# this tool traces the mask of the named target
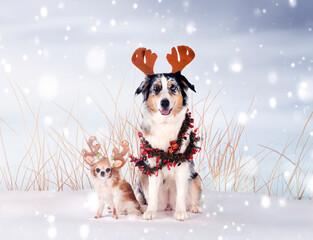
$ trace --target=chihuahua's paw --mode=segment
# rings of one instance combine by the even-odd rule
[[[113,213],[112,218],[117,219],[118,219],[118,215],[114,214]]]
[[[97,219],[101,218],[101,215],[97,215],[93,218]]]
[[[143,218],[146,220],[151,220],[155,218],[156,216],[156,211],[152,210],[146,210],[144,214],[143,213]]]
[[[141,216],[142,214],[140,210],[135,208],[133,209],[131,209],[127,211],[127,214],[132,215]]]
[[[195,205],[190,208],[190,212],[195,213],[201,213],[201,208],[199,206]]]
[[[148,205],[141,205],[140,210],[142,213],[146,212]]]
[[[183,221],[188,219],[188,216],[186,211],[181,211],[179,210],[175,212],[174,218],[179,221]]]

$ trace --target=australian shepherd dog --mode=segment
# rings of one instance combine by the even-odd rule
[[[149,65],[149,56],[151,62],[151,51],[141,48],[141,50],[137,49],[133,56],[133,63],[146,74],[146,78],[136,90],[136,95],[143,94],[143,120],[141,126],[144,138],[150,143],[152,147],[167,151],[170,145],[170,141],[176,140],[187,112],[188,88],[195,92],[195,88],[181,73],[182,68],[190,62],[192,59],[183,64],[184,66],[174,66],[171,57],[177,53],[175,48],[172,49],[172,54],[166,56],[173,68],[173,73],[168,73],[154,74],[153,67],[156,57],[155,55],[149,71],[145,70],[136,63],[136,59],[146,57],[145,66]],[[143,217],[145,220],[150,220],[156,217],[157,211],[168,210],[175,210],[174,218],[178,220],[183,221],[188,218],[187,211],[198,213],[201,211],[199,205],[201,190],[201,181],[199,175],[194,169],[194,161],[185,161],[178,166],[174,167],[169,170],[165,167],[159,171],[158,176],[152,175],[140,174],[135,192],[136,197],[141,205],[147,205]],[[191,55],[194,54],[192,50],[185,46],[177,46],[180,56],[180,62],[182,62]],[[152,167],[156,166],[156,158],[148,158],[149,165]],[[180,152],[183,153],[188,145],[188,138],[181,146]]]

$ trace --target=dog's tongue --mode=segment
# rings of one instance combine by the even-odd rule
[[[163,109],[162,111],[161,109],[161,113],[164,115],[168,115],[170,111],[169,109]]]

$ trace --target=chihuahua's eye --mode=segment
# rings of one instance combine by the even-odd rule
[[[109,169],[108,167],[106,170],[107,173],[111,171],[110,167]]]
[[[153,91],[157,93],[160,91],[160,86],[158,85],[154,85],[153,87]]]
[[[96,168],[96,172],[99,173],[100,171],[100,169],[98,168]]]
[[[170,89],[173,93],[174,92],[177,90],[177,87],[174,85],[171,85]]]

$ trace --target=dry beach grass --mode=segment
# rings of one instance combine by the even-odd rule
[[[219,92],[217,92],[196,103],[192,101],[190,109],[193,114],[201,139],[200,146],[202,150],[195,157],[196,167],[202,178],[203,187],[211,190],[222,191],[231,191],[252,192],[273,195],[280,195],[295,199],[312,198],[308,190],[310,179],[308,172],[303,163],[311,148],[310,137],[307,131],[307,127],[312,118],[311,114],[298,139],[286,142],[282,150],[273,149],[269,146],[261,146],[262,150],[253,156],[248,156],[244,150],[243,137],[245,127],[237,121],[237,113],[228,121],[221,106],[214,111],[212,107]],[[24,127],[25,143],[25,154],[13,167],[12,161],[16,162],[16,156],[7,153],[6,147],[13,142],[7,142],[2,130],[5,128],[18,136],[20,134],[9,122],[0,117],[0,139],[1,143],[0,160],[0,189],[29,191],[34,190],[42,191],[49,190],[79,190],[92,187],[87,166],[83,162],[80,153],[86,139],[95,134],[88,131],[80,121],[79,103],[76,107],[78,111],[74,113],[74,105],[70,110],[58,104],[54,103],[63,113],[64,127],[70,121],[74,122],[76,128],[74,141],[69,140],[65,135],[62,129],[56,129],[52,126],[46,130],[42,126],[40,109],[33,108],[19,86],[9,80],[11,91],[15,96]],[[139,145],[137,133],[141,119],[141,107],[134,102],[132,108],[125,112],[120,112],[118,102],[123,85],[117,95],[113,96],[104,85],[104,90],[110,96],[114,110],[114,115],[107,113],[104,106],[94,100],[103,117],[103,123],[108,129],[107,134],[98,133],[103,142],[103,152],[109,155],[113,145],[117,146],[124,138],[130,142],[131,152],[137,153]],[[135,183],[137,171],[129,161],[124,170],[124,177],[132,183]],[[263,175],[261,170],[262,166],[268,159],[275,160],[269,174]],[[281,164],[286,161],[291,164],[292,169],[287,179]],[[292,159],[286,155],[286,150],[296,145]],[[224,119],[224,128],[216,127],[216,119]],[[253,104],[253,100],[247,110],[249,112]]]

